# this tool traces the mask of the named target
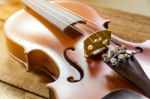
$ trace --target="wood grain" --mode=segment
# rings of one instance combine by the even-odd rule
[[[0,83],[0,99],[45,99],[40,97],[27,92],[19,89],[17,88],[15,88],[7,84],[5,84],[1,82]]]
[[[19,90],[15,93],[11,93],[15,90],[17,90],[17,89],[10,88],[9,91],[4,91],[6,87],[2,84],[0,84],[0,89],[3,93],[2,94],[6,94],[7,97],[7,93],[13,94],[9,96],[12,97],[16,97],[14,98],[9,98],[12,99],[36,99],[38,98],[33,98],[33,95],[29,93],[33,93],[40,96],[48,98],[48,91],[45,85],[51,81],[47,76],[41,73],[36,73],[30,72],[26,72],[25,68],[19,63],[17,62],[8,55],[5,45],[3,31],[3,22],[0,22],[0,58],[1,56],[0,63],[0,71],[1,69],[0,76],[0,80],[4,82],[6,82],[20,89],[22,89],[30,92],[25,95],[26,92],[25,91],[21,91]],[[141,42],[145,40],[150,39],[150,17],[142,16],[143,15],[133,14],[129,13],[111,9],[101,7],[95,4],[92,4],[92,5],[100,14],[102,16],[105,18],[109,19],[112,21],[110,25],[109,26],[111,31],[116,35],[124,39],[131,41],[137,42]],[[22,5],[17,1],[15,2],[7,3],[3,5],[0,6],[1,10],[0,11],[0,18],[4,19],[5,20],[13,13],[22,7]],[[22,97],[26,97],[27,98],[22,98]],[[1,95],[0,94],[0,99],[1,97]]]

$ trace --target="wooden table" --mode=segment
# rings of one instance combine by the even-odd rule
[[[5,4],[0,4],[0,18],[2,19],[0,22],[0,71],[1,69],[0,76],[0,99],[41,99],[48,98],[48,91],[45,85],[51,81],[47,76],[41,73],[31,72],[26,72],[25,68],[19,63],[17,62],[8,55],[5,45],[5,42],[3,30],[4,21],[13,13],[22,8],[22,6],[18,0],[6,0],[10,2],[3,3]],[[129,13],[111,9],[101,7],[95,4],[91,4],[100,14],[103,17],[111,20],[110,29],[116,35],[117,35],[122,38],[127,40],[137,42],[141,42],[145,40],[150,39],[150,17],[148,17],[136,14]]]

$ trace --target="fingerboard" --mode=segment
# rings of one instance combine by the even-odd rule
[[[57,27],[62,31],[63,31],[69,26],[79,22],[84,22],[84,20],[76,15],[72,13],[66,9],[65,9],[51,1],[47,0],[21,0],[23,3],[37,13],[45,19]]]

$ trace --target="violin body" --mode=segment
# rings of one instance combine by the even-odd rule
[[[9,18],[5,24],[5,30],[6,42],[8,49],[9,54],[18,61],[25,65],[25,66],[28,71],[33,70],[39,70],[44,72],[48,74],[50,78],[54,78],[54,81],[46,85],[50,91],[50,95],[51,99],[99,99],[106,95],[112,90],[118,88],[127,88],[131,89],[136,90],[133,85],[127,82],[127,81],[117,74],[102,61],[98,61],[93,59],[88,59],[84,57],[83,46],[83,42],[87,37],[86,35],[82,35],[76,39],[73,39],[69,37],[52,24],[48,22],[38,14],[27,8],[25,10],[21,10],[16,13]],[[91,21],[101,28],[104,24],[109,21],[101,18],[97,12],[89,6],[85,4],[79,2],[73,1],[58,1],[54,3],[56,3],[75,13],[76,13],[85,18]],[[127,48],[132,49],[139,46],[143,48],[144,52],[136,55],[137,60],[139,61],[146,74],[150,77],[150,66],[149,68],[150,60],[150,40],[143,43],[134,43],[123,40],[113,35],[112,34],[112,38],[121,44],[126,45]],[[70,47],[74,47],[76,49],[73,51],[68,51],[68,57],[80,67],[84,71],[84,76],[82,80],[77,82],[70,82],[66,79],[69,77],[74,77],[74,79],[80,79],[80,71],[71,66],[63,56],[65,49]],[[111,47],[115,47],[116,45],[110,43]]]

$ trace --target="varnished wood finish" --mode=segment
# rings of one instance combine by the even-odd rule
[[[84,58],[83,53],[82,42],[84,38],[78,41],[71,40],[64,35],[60,35],[63,34],[53,26],[50,24],[45,24],[48,28],[48,29],[33,17],[26,12],[27,11],[21,10],[23,11],[18,12],[9,19],[6,24],[5,29],[9,50],[12,53],[16,56],[23,61],[24,64],[27,64],[27,59],[24,55],[31,55],[35,53],[40,53],[36,55],[42,56],[43,54],[45,59],[46,58],[48,64],[52,64],[54,65],[49,65],[50,67],[55,69],[55,75],[59,75],[59,76],[55,82],[48,84],[48,88],[52,89],[53,92],[54,90],[55,96],[59,99],[90,99],[95,98],[93,99],[98,99],[103,96],[111,90],[117,88],[131,88],[132,86],[127,82],[119,76],[116,74],[102,62],[92,61],[94,60],[88,60],[88,61]],[[62,56],[63,52],[63,50],[70,46],[75,46],[76,50],[75,52],[70,52],[73,59],[74,60],[84,69],[85,74],[84,78],[81,82],[75,83],[70,83],[66,81],[66,78],[71,75],[76,76],[74,77],[79,78],[79,76],[78,72],[69,66]],[[84,17],[91,18],[91,20],[99,25],[102,25],[96,20],[99,20],[99,15],[90,8],[86,6],[79,3],[77,3],[73,2],[73,6],[72,3],[68,2],[62,2],[64,3],[59,3],[62,5],[67,8],[68,8],[77,13],[78,13]],[[149,44],[149,42],[148,42],[141,44],[136,44],[130,43],[122,40],[118,40],[125,44],[129,44],[129,47],[140,46],[144,46]],[[82,5],[84,13],[82,12],[78,12],[79,10],[77,8]],[[145,57],[145,59],[144,63],[148,62],[144,66],[145,68],[148,63],[149,58],[150,57]],[[30,29],[31,31],[29,32],[37,35],[33,35],[27,36],[28,33]],[[24,30],[26,31],[22,31],[21,24],[22,23],[24,23]],[[145,53],[148,54],[149,48],[147,45],[145,49],[147,49]],[[144,54],[142,54],[137,56],[139,60],[140,58],[138,57],[144,57]],[[15,55],[16,50],[22,54],[17,55],[16,53]],[[92,12],[95,14],[92,14],[88,12],[85,14],[87,10]],[[18,43],[18,38],[20,38],[23,40],[19,41]],[[15,22],[19,22],[19,24],[14,24]],[[40,61],[44,61],[40,63],[42,63],[45,61],[39,59]],[[39,45],[37,44],[44,45],[39,47]],[[95,64],[95,66],[94,67],[91,65]],[[25,39],[21,38],[23,37],[27,38]],[[35,63],[37,58],[35,57]],[[26,53],[24,54],[23,49]],[[42,66],[47,65],[47,64],[42,64],[44,65]],[[35,68],[36,67],[32,66],[31,67]],[[13,23],[13,27],[11,27],[12,25]],[[40,34],[42,34],[42,38],[41,36]],[[117,37],[113,37],[114,39]],[[59,45],[59,49],[58,51],[58,47]],[[29,60],[30,58],[31,57],[28,57]],[[147,70],[147,74],[149,74],[148,72]],[[23,54],[22,56],[19,55]],[[34,57],[32,57],[33,60],[34,58]],[[12,43],[15,42],[15,44]],[[28,67],[28,65],[25,66]],[[74,97],[71,96],[74,95]],[[24,20],[21,19],[23,18]],[[30,23],[25,23],[28,22]],[[89,68],[92,67],[94,68]],[[64,71],[66,72],[61,72]]]

